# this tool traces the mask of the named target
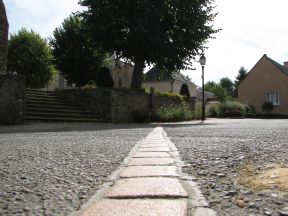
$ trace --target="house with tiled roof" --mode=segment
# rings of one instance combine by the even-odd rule
[[[187,96],[188,97],[196,97],[197,93],[196,89],[197,87],[191,80],[188,76],[184,76],[182,73],[178,72],[174,72],[170,73],[162,69],[156,68],[158,67],[154,67],[151,69],[144,75],[145,77],[142,87],[147,88],[154,87],[155,91],[176,93]]]
[[[261,112],[261,108],[264,101],[271,101],[274,105],[273,113],[282,114],[288,114],[288,62],[284,62],[283,65],[275,61],[264,54],[262,57],[249,72],[243,81],[239,84],[238,91],[238,97],[239,101],[254,106],[257,112]]]

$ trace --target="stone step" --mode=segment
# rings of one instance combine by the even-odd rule
[[[75,109],[72,109],[69,107],[68,106],[63,108],[59,107],[60,108],[54,107],[50,108],[50,107],[45,106],[43,107],[27,107],[26,112],[35,112],[44,113],[48,112],[53,113],[84,113],[93,115],[90,111],[86,111],[81,109],[81,108],[76,107]]]
[[[44,98],[51,99],[55,99],[59,100],[59,97],[55,95],[44,95],[36,94],[26,93],[26,98]]]
[[[27,98],[26,101],[27,103],[36,104],[46,104],[50,105],[48,104],[63,105],[67,105],[69,106],[70,104],[66,102],[62,101],[58,100],[60,101],[53,101],[42,99],[31,99]]]
[[[76,118],[99,118],[90,114],[86,114],[80,113],[82,114],[76,113],[57,113],[41,112],[26,112],[26,116],[35,116],[52,117],[67,117],[71,118],[69,117]]]
[[[27,94],[26,96],[26,100],[38,102],[41,101],[55,102],[58,103],[56,102],[65,103],[70,103],[67,101],[63,100],[56,97],[44,97],[36,96],[38,97],[34,96],[33,97],[29,96],[27,98]]]
[[[69,110],[82,111],[83,109],[81,107],[68,105],[49,104],[44,104],[32,103],[28,103],[27,105],[27,109],[32,108],[32,109],[36,108],[43,109],[56,109]]]
[[[73,105],[68,101],[66,101],[60,98],[52,92],[47,92],[31,89],[26,89],[26,113],[25,120],[28,121],[53,122],[107,122],[99,117],[77,105]]]
[[[31,89],[26,89],[26,94],[30,94],[45,95],[49,95],[47,96],[51,95],[55,95],[54,92],[44,91],[37,90]]]
[[[32,122],[36,121],[43,122],[107,122],[106,120],[97,118],[75,118],[53,117],[53,118],[42,116],[32,117],[34,116],[26,116],[25,120],[28,121],[32,121]]]

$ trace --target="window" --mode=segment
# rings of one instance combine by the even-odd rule
[[[272,93],[267,93],[266,96],[266,100],[272,102],[274,106],[275,105],[280,105],[280,101],[279,92],[270,92]]]

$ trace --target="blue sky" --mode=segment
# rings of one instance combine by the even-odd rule
[[[209,48],[206,52],[207,62],[205,69],[205,81],[211,80],[218,81],[222,77],[230,77],[233,81],[240,67],[243,66],[249,70],[253,67],[263,54],[267,54],[269,57],[282,64],[284,61],[288,61],[288,24],[287,26],[288,15],[287,11],[288,5],[288,0],[215,0],[216,11],[220,12],[214,23],[215,27],[224,29],[216,35],[216,39],[206,43]],[[8,17],[10,28],[10,33],[14,33],[23,27],[34,30],[44,37],[51,36],[55,28],[60,26],[64,18],[68,17],[71,13],[82,9],[78,4],[78,0],[4,0]],[[201,85],[201,68],[196,61],[194,65],[197,70],[191,71],[182,72],[189,75],[196,84]]]

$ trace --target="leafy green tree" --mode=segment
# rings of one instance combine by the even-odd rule
[[[9,72],[16,72],[17,74],[21,74],[26,75],[27,87],[34,88],[40,88],[45,86],[53,77],[56,71],[52,63],[53,57],[50,48],[44,39],[38,34],[33,31],[29,31],[23,28],[16,34],[12,34],[8,43],[8,63],[7,67]]]
[[[218,84],[213,81],[208,81],[204,86],[204,90],[210,92],[212,92],[214,87],[218,85]]]
[[[94,42],[109,52],[114,52],[119,57],[135,63],[131,85],[131,88],[140,89],[141,87],[145,63],[164,67],[169,71],[173,71],[191,67],[190,59],[203,52],[207,48],[203,45],[219,30],[214,30],[211,23],[214,19],[216,14],[213,13],[213,4],[214,0],[208,0],[194,1],[196,0],[185,1],[165,0],[167,1],[144,0],[115,0],[111,1],[103,0],[80,0],[80,5],[88,7],[82,14]]]
[[[238,87],[239,85],[244,79],[247,75],[247,69],[246,69],[243,67],[241,67],[238,72],[238,76],[237,74],[236,78],[234,82],[234,96],[237,97],[238,97]]]
[[[82,86],[86,84],[96,80],[96,74],[99,70],[101,66],[104,56],[98,51],[92,45],[85,31],[83,23],[83,19],[79,16],[74,14],[65,19],[60,27],[55,29],[53,33],[53,38],[50,38],[50,44],[52,48],[53,54],[55,58],[55,63],[57,67],[68,81],[69,82],[74,83],[78,86]]]
[[[212,90],[212,91],[215,95],[218,100],[222,102],[226,100],[228,96],[228,94],[225,88],[224,88],[220,85],[219,84],[215,86]]]
[[[225,89],[229,96],[232,97],[234,96],[234,83],[227,77],[222,78],[220,80],[220,84],[219,82],[220,86],[221,86]]]
[[[222,102],[228,97],[228,94],[225,88],[223,88],[220,84],[216,83],[213,81],[208,81],[204,86],[204,90],[210,92],[214,93],[215,97]]]

